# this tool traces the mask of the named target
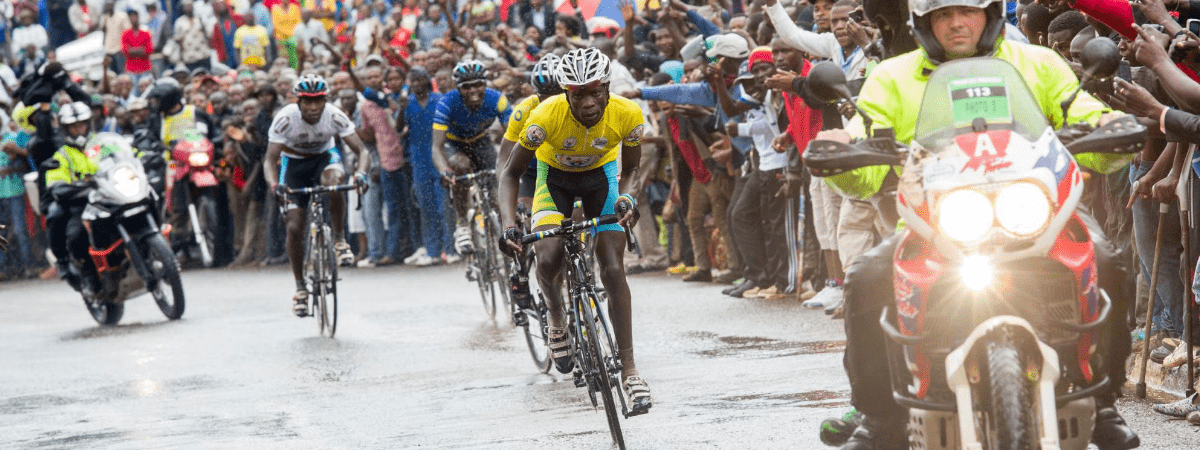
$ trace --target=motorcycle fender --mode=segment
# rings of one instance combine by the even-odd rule
[[[948,354],[945,360],[946,379],[949,386],[954,393],[957,407],[959,432],[963,449],[974,450],[983,450],[979,431],[975,427],[976,414],[973,403],[972,386],[967,373],[968,367],[967,360],[969,355],[978,351],[983,351],[991,333],[1000,328],[1008,328],[1023,334],[1032,342],[1037,342],[1037,349],[1041,355],[1042,366],[1033,398],[1038,408],[1037,414],[1041,420],[1040,435],[1041,450],[1060,450],[1056,398],[1054,388],[1060,376],[1058,355],[1053,349],[1037,339],[1037,335],[1032,326],[1024,319],[1013,316],[997,316],[985,321],[975,328],[960,346]]]
[[[197,170],[190,173],[190,180],[196,187],[209,187],[217,185],[217,179],[211,170]]]

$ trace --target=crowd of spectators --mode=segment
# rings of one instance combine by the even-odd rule
[[[232,216],[231,247],[222,264],[283,264],[285,231],[260,173],[272,114],[295,99],[290,87],[302,73],[325,75],[332,87],[330,98],[354,120],[372,158],[369,190],[349,219],[360,267],[394,264],[432,265],[457,262],[446,192],[431,159],[431,122],[442,95],[454,89],[450,70],[462,59],[482,59],[491,71],[490,87],[503,93],[511,105],[532,94],[528,71],[541,56],[592,45],[613,59],[612,94],[637,99],[647,122],[636,197],[644,219],[637,226],[641,252],[628,255],[626,272],[666,271],[688,282],[718,282],[734,298],[795,299],[837,314],[844,267],[889,234],[873,202],[842,197],[804,170],[802,155],[808,141],[821,130],[840,128],[855,112],[850,106],[812,107],[793,88],[815,61],[828,60],[840,65],[854,90],[880,60],[916,46],[903,44],[906,1],[889,0],[671,0],[618,0],[619,17],[591,16],[599,1],[509,0],[196,0],[24,0],[0,0],[1,83],[0,223],[9,225],[11,247],[0,255],[0,279],[35,276],[46,266],[40,220],[27,202],[22,176],[32,170],[23,149],[30,135],[9,118],[19,80],[89,38],[104,62],[72,69],[72,77],[94,96],[94,130],[131,135],[159,113],[143,98],[158,80],[171,77],[185,87],[185,102],[209,114],[217,128],[213,141],[227,169],[220,172]],[[1007,1],[1006,39],[1054,48],[1078,73],[1080,52],[1090,39],[1114,39],[1124,52],[1116,94],[1099,96],[1110,105],[1142,117],[1153,133],[1139,159],[1116,175],[1091,177],[1089,205],[1124,256],[1139,263],[1138,285],[1144,299],[1155,252],[1159,203],[1181,211],[1175,184],[1194,179],[1200,168],[1189,155],[1200,133],[1200,50],[1200,3],[1188,0],[1144,0],[1134,4],[1110,0]],[[1170,215],[1164,227],[1153,313],[1152,357],[1166,365],[1182,365],[1183,304],[1189,297],[1197,251],[1183,248],[1181,236],[1194,230]],[[1193,195],[1185,195],[1186,214],[1197,215]],[[494,124],[491,137],[499,143],[505,123]]]

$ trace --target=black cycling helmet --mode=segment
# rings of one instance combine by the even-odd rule
[[[481,61],[473,59],[461,61],[453,70],[452,76],[456,85],[478,80],[486,81],[488,77],[488,71]]]
[[[534,66],[530,74],[530,82],[539,97],[548,97],[565,92],[557,79],[556,73],[560,58],[557,54],[549,53],[541,58]]]
[[[322,97],[327,96],[329,88],[328,84],[323,77],[313,74],[306,74],[299,79],[293,86],[293,92],[299,97]]]
[[[183,95],[182,90],[176,83],[159,83],[151,90],[146,99],[156,101],[158,113],[166,113],[178,105],[182,104]]]

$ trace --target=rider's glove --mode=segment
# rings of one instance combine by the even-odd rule
[[[281,184],[277,184],[274,188],[273,192],[276,197],[284,198],[287,194],[287,187]]]
[[[498,242],[499,248],[505,255],[514,256],[514,250],[510,245],[510,243],[519,245],[522,233],[516,226],[510,226],[504,230],[500,237]]]
[[[355,173],[354,178],[355,183],[360,186],[368,185],[368,178],[366,173],[360,171]]]

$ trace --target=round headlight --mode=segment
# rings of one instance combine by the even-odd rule
[[[938,206],[938,221],[940,230],[953,240],[960,242],[972,242],[981,239],[994,224],[994,215],[991,203],[987,196],[980,192],[969,189],[961,189],[949,193],[944,196]]]
[[[210,158],[208,154],[200,152],[193,152],[188,157],[188,161],[191,166],[206,166],[210,163]]]
[[[1017,182],[1002,188],[997,194],[995,204],[995,212],[997,220],[1004,229],[1018,236],[1027,236],[1035,234],[1043,228],[1050,219],[1052,211],[1051,204],[1044,191],[1032,183],[1026,182]]]
[[[116,192],[127,198],[134,198],[141,192],[141,184],[139,181],[137,173],[129,166],[123,166],[114,170],[111,177],[113,183],[113,187]]]

